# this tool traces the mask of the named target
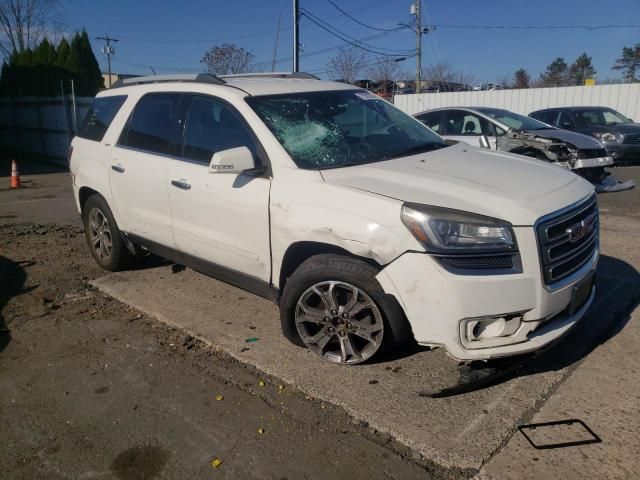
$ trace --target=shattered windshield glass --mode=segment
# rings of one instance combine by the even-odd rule
[[[246,101],[265,123],[300,168],[313,169],[333,168],[375,162],[447,147],[443,140],[422,124],[376,96],[364,90],[331,91],[248,97]]]

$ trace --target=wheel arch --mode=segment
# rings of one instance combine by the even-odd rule
[[[277,277],[279,290],[282,292],[287,280],[300,265],[314,255],[325,254],[336,254],[362,260],[378,269],[383,269],[382,265],[372,258],[357,255],[337,245],[322,242],[312,241],[298,241],[289,245],[284,254]],[[276,279],[276,275],[274,275],[274,280]]]

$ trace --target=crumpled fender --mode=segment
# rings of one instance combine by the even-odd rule
[[[322,182],[289,183],[281,190],[274,178],[271,193],[270,209],[271,223],[272,261],[273,268],[272,277],[274,284],[278,282],[283,259],[288,248],[296,242],[315,242],[338,247],[360,257],[370,258],[382,265],[388,264],[407,250],[423,250],[422,246],[418,243],[402,223],[400,217],[402,202],[397,200],[341,186],[332,185]],[[304,192],[297,189],[304,188]]]

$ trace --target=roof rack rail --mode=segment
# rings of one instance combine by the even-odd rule
[[[226,83],[223,79],[215,75],[207,73],[201,73],[197,74],[157,75],[135,77],[116,81],[111,87],[112,89],[127,86],[152,83],[175,82],[191,82],[215,84],[221,85]]]
[[[308,79],[312,79],[319,80],[320,78],[316,76],[309,73],[303,72],[259,72],[257,73],[246,73],[236,74],[222,75],[218,77],[223,79],[226,78],[232,79],[237,78],[285,78]]]

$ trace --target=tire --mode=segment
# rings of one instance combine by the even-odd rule
[[[93,257],[102,268],[109,271],[118,271],[127,268],[131,263],[133,257],[126,247],[119,229],[111,211],[105,199],[97,193],[87,199],[83,209],[83,220],[86,240]]]
[[[411,329],[395,297],[386,294],[376,279],[379,269],[359,259],[335,254],[322,254],[311,257],[300,265],[286,282],[280,302],[280,310],[282,329],[285,337],[297,345],[308,348],[330,362],[351,364],[362,363],[381,351],[399,347],[412,339]],[[331,310],[331,297],[338,308]]]

